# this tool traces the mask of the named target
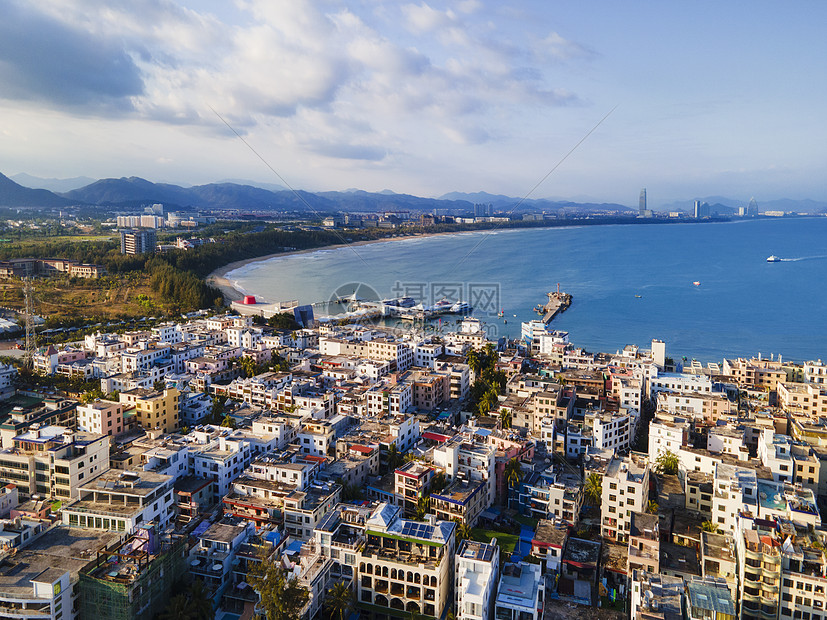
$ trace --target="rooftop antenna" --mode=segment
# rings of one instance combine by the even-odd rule
[[[26,276],[24,280],[25,316],[25,345],[24,366],[32,368],[36,347],[36,337],[33,316],[34,295],[31,280],[31,276]]]

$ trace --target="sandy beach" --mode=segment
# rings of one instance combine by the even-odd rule
[[[206,283],[220,290],[224,296],[226,302],[242,300],[245,294],[233,287],[232,283],[226,276],[229,272],[255,262],[264,261],[277,257],[281,257],[349,247],[356,247],[370,244],[418,238],[431,237],[441,235],[452,235],[486,231],[467,231],[424,233],[399,237],[392,237],[316,247],[288,252],[281,252],[233,262],[215,270],[205,278]]]

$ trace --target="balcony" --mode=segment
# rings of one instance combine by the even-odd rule
[[[631,547],[628,554],[630,558],[632,557],[644,559],[652,559],[659,560],[659,554],[650,552],[646,550],[641,550],[635,547]]]

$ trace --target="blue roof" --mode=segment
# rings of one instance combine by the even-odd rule
[[[489,429],[485,429],[481,428],[475,430],[475,434],[482,436],[488,436],[493,432]]]
[[[293,555],[299,553],[304,542],[300,540],[294,540],[285,548],[284,553],[286,554]]]

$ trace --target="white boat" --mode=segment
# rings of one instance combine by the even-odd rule
[[[451,313],[464,313],[469,312],[473,309],[467,302],[463,301],[456,301],[451,308]]]
[[[770,255],[766,260],[768,262],[780,262],[781,260],[782,259],[774,255]]]

